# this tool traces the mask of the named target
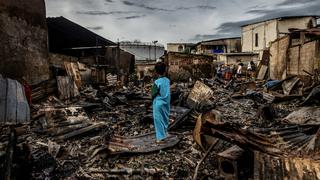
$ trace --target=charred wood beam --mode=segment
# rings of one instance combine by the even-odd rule
[[[174,123],[171,124],[168,129],[171,130],[175,129],[179,124],[183,123],[183,122],[186,118],[193,110],[193,109],[194,108],[190,109],[186,112],[180,117],[178,118],[180,119],[175,120]]]
[[[57,137],[57,139],[64,140],[69,139],[82,134],[98,129],[104,126],[104,124],[95,124],[90,126],[74,131],[71,132]]]
[[[87,123],[82,123],[84,124],[79,124],[67,126],[64,127],[54,128],[49,129],[48,132],[51,136],[58,136],[64,134],[71,133],[69,132],[75,131],[82,128],[88,127],[90,125]]]
[[[143,175],[145,174],[154,175],[165,172],[163,171],[165,170],[155,168],[151,169],[147,168],[135,169],[130,168],[120,169],[112,169],[108,170],[94,169],[93,168],[89,170],[91,171],[89,172],[94,173],[102,173],[118,175]]]

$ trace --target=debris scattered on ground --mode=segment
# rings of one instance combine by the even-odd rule
[[[31,119],[27,124],[17,125],[4,124],[1,128],[2,133],[1,137],[0,151],[1,157],[8,160],[2,161],[3,167],[10,170],[8,176],[17,170],[14,165],[18,160],[11,155],[20,152],[20,160],[30,167],[28,171],[23,171],[34,179],[55,178],[62,179],[71,177],[76,178],[101,179],[109,178],[122,179],[145,179],[152,178],[179,179],[206,178],[210,179],[267,177],[267,173],[260,173],[270,171],[278,165],[262,166],[268,159],[279,163],[308,162],[308,167],[296,171],[316,172],[318,159],[319,119],[319,109],[317,101],[311,101],[311,96],[316,98],[318,85],[307,91],[301,91],[298,78],[292,78],[285,81],[277,82],[277,88],[266,88],[270,82],[258,81],[220,83],[220,79],[205,79],[196,81],[194,85],[187,86],[183,83],[176,83],[171,87],[172,93],[172,105],[170,117],[170,137],[162,144],[156,144],[155,139],[151,105],[151,99],[148,94],[151,86],[145,85],[143,90],[135,86],[127,87],[113,87],[105,85],[91,86],[83,86],[77,96],[70,96],[70,89],[76,89],[75,85],[67,91],[58,88],[56,92],[67,94],[58,98],[51,93],[51,96],[37,100],[31,107]],[[279,174],[286,178],[285,172],[293,170],[285,169]],[[301,106],[305,104],[310,106]]]

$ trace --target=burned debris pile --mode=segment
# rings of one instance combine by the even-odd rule
[[[301,16],[277,18],[242,26],[242,37],[217,39],[196,43],[169,43],[165,53],[163,46],[158,43],[124,42],[115,43],[100,36],[82,26],[62,17],[46,18],[46,8],[44,0],[29,0],[27,4],[24,0],[0,1],[0,35],[1,39],[0,60],[0,178],[5,180],[18,179],[253,179],[320,179],[320,31],[316,16]],[[158,98],[161,88],[155,86],[154,70],[161,77],[166,87],[165,107],[157,107],[163,111],[164,140],[156,139],[156,135],[153,114],[153,97]],[[155,67],[159,62],[163,72],[160,75]],[[169,135],[165,134],[168,119]]]
[[[78,89],[77,86],[58,88],[46,97],[39,96],[30,107],[31,119],[21,123],[4,123],[1,127],[1,166],[7,177],[11,177],[13,173],[26,166],[23,172],[30,177],[37,179],[50,178],[57,179],[70,177],[96,179],[112,178],[119,179],[125,178],[129,179],[162,178],[183,178],[187,179],[205,177],[210,179],[229,178],[252,178],[256,179],[273,178],[280,176],[289,178],[293,177],[306,178],[306,174],[312,177],[318,177],[319,167],[319,135],[320,129],[319,122],[319,95],[318,91],[319,83],[315,82],[312,88],[305,88],[299,84],[300,78],[294,77],[281,81],[274,82],[260,81],[243,81],[235,80],[225,83],[218,79],[204,79],[197,81],[193,84],[187,83],[173,83],[171,87],[172,95],[172,106],[170,116],[170,137],[162,144],[156,144],[154,131],[150,95],[149,97],[150,85],[136,86],[132,83],[128,86],[86,85]],[[78,91],[75,97],[61,95],[66,93],[65,88]],[[13,80],[2,79],[7,84]],[[294,82],[293,87],[289,87],[288,82]],[[7,103],[0,107],[9,107]],[[57,83],[62,78],[56,78]]]
[[[240,87],[245,83],[240,83],[236,85],[228,99],[224,100],[221,104],[219,102],[215,103],[214,109],[210,111],[202,113],[198,118],[194,132],[194,139],[198,145],[206,149],[214,143],[216,148],[220,146],[221,142],[226,141],[230,148],[222,152],[213,148],[212,153],[217,156],[220,175],[228,179],[240,179],[244,178],[263,179],[276,179],[278,178],[319,179],[319,141],[318,143],[320,129],[319,122],[319,97],[318,90],[319,82],[314,81],[311,89],[305,88],[298,77],[291,77],[281,81],[269,81],[265,83],[257,81],[250,82],[251,86],[246,83],[245,88]],[[236,110],[234,115],[232,110]],[[224,104],[228,104],[227,108]]]

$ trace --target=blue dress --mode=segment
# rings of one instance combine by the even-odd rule
[[[154,98],[153,101],[153,115],[154,123],[156,134],[156,139],[159,141],[164,139],[168,136],[167,131],[169,123],[170,105],[170,80],[165,77],[161,77],[155,81],[154,86],[157,88],[158,92]]]

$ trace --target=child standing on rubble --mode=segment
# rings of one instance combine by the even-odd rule
[[[169,123],[170,105],[170,81],[166,76],[165,78],[166,66],[163,62],[158,62],[155,66],[155,70],[157,78],[154,83],[151,90],[152,91],[153,107],[153,116],[155,129],[156,133],[156,137],[157,143],[160,143],[167,138],[168,134],[167,130],[168,128]]]

